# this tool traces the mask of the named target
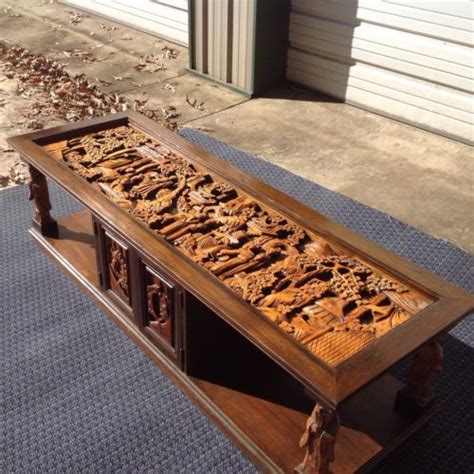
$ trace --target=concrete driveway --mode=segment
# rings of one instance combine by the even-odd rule
[[[176,110],[177,125],[194,127],[218,139],[263,158],[308,179],[394,216],[434,236],[447,240],[469,252],[474,253],[474,155],[471,147],[395,121],[286,84],[261,98],[250,100],[224,87],[194,76],[187,72],[187,49],[147,34],[59,4],[26,1],[0,0],[0,38],[46,55],[64,64],[70,74],[83,74],[106,92],[121,94],[128,102],[148,99],[148,107]],[[3,141],[6,136],[27,131],[22,108],[28,108],[30,99],[16,95],[17,83],[0,72],[0,175],[4,174],[17,159]],[[160,59],[163,67],[151,64],[147,71],[137,67],[150,52]],[[50,116],[42,125],[49,126],[58,120]],[[176,52],[176,57],[166,57],[167,47]]]

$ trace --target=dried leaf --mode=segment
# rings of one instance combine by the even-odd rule
[[[181,114],[178,112],[177,111],[176,107],[171,105],[167,105],[169,106],[162,107],[161,111],[165,119],[169,119],[178,118]]]
[[[3,73],[8,79],[18,79],[17,93],[30,101],[28,106],[21,112],[27,119],[15,125],[24,124],[31,128],[42,128],[45,122],[60,119],[74,121],[126,110],[129,106],[125,98],[116,94],[108,94],[103,92],[83,74],[71,76],[64,70],[64,66],[55,61],[40,54],[34,54],[21,47],[10,45],[0,41],[0,61]],[[180,116],[174,107],[168,108],[163,111],[150,109],[146,100],[141,100],[134,106],[143,113],[173,130],[177,127],[176,122],[168,120]],[[109,81],[97,80],[100,84],[109,85]],[[80,54],[81,50],[71,50],[71,54]],[[153,63],[157,58],[152,56],[147,59]]]
[[[16,162],[11,168],[9,172],[9,176],[10,180],[13,184],[23,184],[29,180],[29,175],[28,168],[25,163],[21,162]]]
[[[111,33],[116,30],[117,30],[117,27],[113,25],[109,25],[101,24],[100,27],[105,31],[106,31],[108,39],[109,42],[113,42],[112,36]]]
[[[85,63],[91,63],[96,61],[98,59],[90,52],[86,51],[75,48],[76,49],[69,50],[65,50],[63,51],[63,55],[68,58],[72,57],[76,57],[78,58]]]
[[[163,51],[162,56],[163,58],[168,59],[176,59],[178,56],[179,55],[179,51],[174,48],[173,48],[166,45],[160,49]]]
[[[33,120],[27,121],[26,125],[28,129],[29,128],[35,130],[43,129],[45,125],[38,120],[34,119]]]
[[[169,83],[165,83],[162,87],[164,89],[169,90],[174,94],[176,91],[175,87]]]
[[[74,26],[82,22],[82,19],[86,17],[86,16],[78,12],[70,11],[69,12],[69,19],[70,19],[69,23]]]
[[[112,84],[112,82],[98,78],[96,78],[96,81],[103,85],[108,86]]]
[[[0,174],[0,187],[4,187],[8,186],[10,179],[9,175],[6,175]]]
[[[190,99],[189,95],[187,93],[186,96],[186,102],[192,107],[198,110],[202,111],[206,110],[204,108],[204,102],[198,103],[197,99]]]
[[[152,53],[141,57],[139,63],[133,67],[138,71],[143,72],[155,72],[161,70],[167,70],[160,58]]]

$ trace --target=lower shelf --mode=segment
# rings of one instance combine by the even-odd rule
[[[247,455],[264,472],[290,472],[303,460],[304,452],[298,445],[311,407],[281,403],[284,393],[264,397],[247,389],[242,391],[237,384],[222,384],[217,381],[187,376],[167,359],[114,304],[100,288],[97,273],[94,242],[90,212],[84,211],[58,219],[59,239],[43,237],[36,229],[29,230],[39,246],[52,260],[60,268],[101,307],[104,311],[208,417],[212,419]],[[334,473],[346,473],[369,470],[427,420],[428,414],[412,423],[392,410],[395,396],[401,385],[393,376],[386,375],[379,378],[353,396],[340,407],[341,426],[336,447],[336,462],[330,466]],[[275,390],[281,389],[277,384]]]

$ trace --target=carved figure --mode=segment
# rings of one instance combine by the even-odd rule
[[[317,403],[307,421],[305,431],[302,436],[299,443],[300,447],[306,448],[305,456],[302,463],[295,469],[297,473],[306,474],[328,474],[331,472],[329,468],[330,463],[335,460],[335,446],[337,434],[339,430],[340,424],[339,418],[336,412],[325,408]]]
[[[41,230],[42,234],[49,237],[58,237],[58,227],[56,221],[51,216],[50,211],[52,207],[50,201],[46,177],[38,170],[30,164],[29,169],[31,180],[29,183],[29,200],[34,200],[35,204],[35,215],[33,221]]]
[[[442,368],[442,363],[444,352],[442,346],[437,342],[433,341],[419,349],[415,354],[413,361],[409,369],[407,379],[407,385],[403,391],[403,395],[415,401],[420,408],[424,407],[432,401],[433,397],[433,380],[435,375],[441,372]]]
[[[430,297],[385,274],[348,250],[308,230],[273,210],[179,154],[171,151],[158,141],[129,126],[121,126],[68,140],[62,149],[55,148],[56,157],[126,210],[172,244],[189,258],[210,272],[257,309],[268,319],[329,365],[336,366],[410,318],[432,302]]]

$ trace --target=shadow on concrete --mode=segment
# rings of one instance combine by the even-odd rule
[[[266,92],[262,97],[280,99],[325,102],[345,102],[351,68],[356,64],[352,54],[352,47],[354,31],[361,22],[357,19],[358,0],[345,0],[341,3],[329,2],[320,2],[328,5],[324,8],[316,3],[303,7],[299,11],[297,6],[293,7],[290,20],[286,81],[277,88]]]

